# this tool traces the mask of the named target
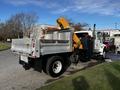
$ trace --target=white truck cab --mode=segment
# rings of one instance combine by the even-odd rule
[[[86,34],[90,35],[93,39],[94,38],[94,40],[93,52],[98,53],[100,53],[100,55],[104,56],[105,52],[104,54],[104,49],[105,45],[97,38],[97,33],[95,31],[96,35],[95,33],[95,39],[93,35],[93,31],[91,30],[87,30],[85,31],[78,31],[74,32],[79,36],[77,37],[81,37],[85,34]]]

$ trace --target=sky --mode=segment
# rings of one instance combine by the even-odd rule
[[[0,19],[1,21],[5,21],[9,19],[11,15],[13,15],[17,13],[25,12],[29,12],[37,14],[38,18],[39,16],[38,23],[41,24],[45,24],[56,25],[56,19],[62,16],[66,17],[72,21],[77,23],[78,22],[84,23],[88,23],[91,28],[93,27],[93,24],[96,24],[98,29],[116,29],[114,28],[120,29],[120,0],[0,0]]]

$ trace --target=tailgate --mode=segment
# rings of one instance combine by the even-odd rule
[[[31,49],[32,45],[31,44],[31,39],[29,38],[24,38],[22,39],[12,39],[12,43],[11,48],[12,51],[18,53],[31,54],[32,50]]]

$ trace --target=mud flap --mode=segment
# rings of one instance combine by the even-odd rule
[[[42,59],[38,58],[35,60],[34,66],[34,70],[41,72],[42,72]]]

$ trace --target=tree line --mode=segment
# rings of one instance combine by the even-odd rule
[[[29,35],[31,30],[33,29],[33,26],[38,24],[37,22],[39,18],[38,18],[37,14],[33,13],[18,13],[14,15],[13,15],[7,20],[4,22],[0,21],[0,41],[6,41],[8,39],[17,38],[21,38],[25,35]],[[89,25],[85,23],[81,24],[82,23],[74,23],[68,20],[69,21],[71,26],[75,28],[76,31],[81,30],[83,30],[83,27],[85,27]]]
[[[37,22],[38,18],[36,14],[30,13],[17,13],[19,14],[12,15],[8,20],[4,22],[0,22],[0,41],[5,41],[9,38],[10,39],[14,38],[23,37],[24,34],[28,34],[29,32]]]

